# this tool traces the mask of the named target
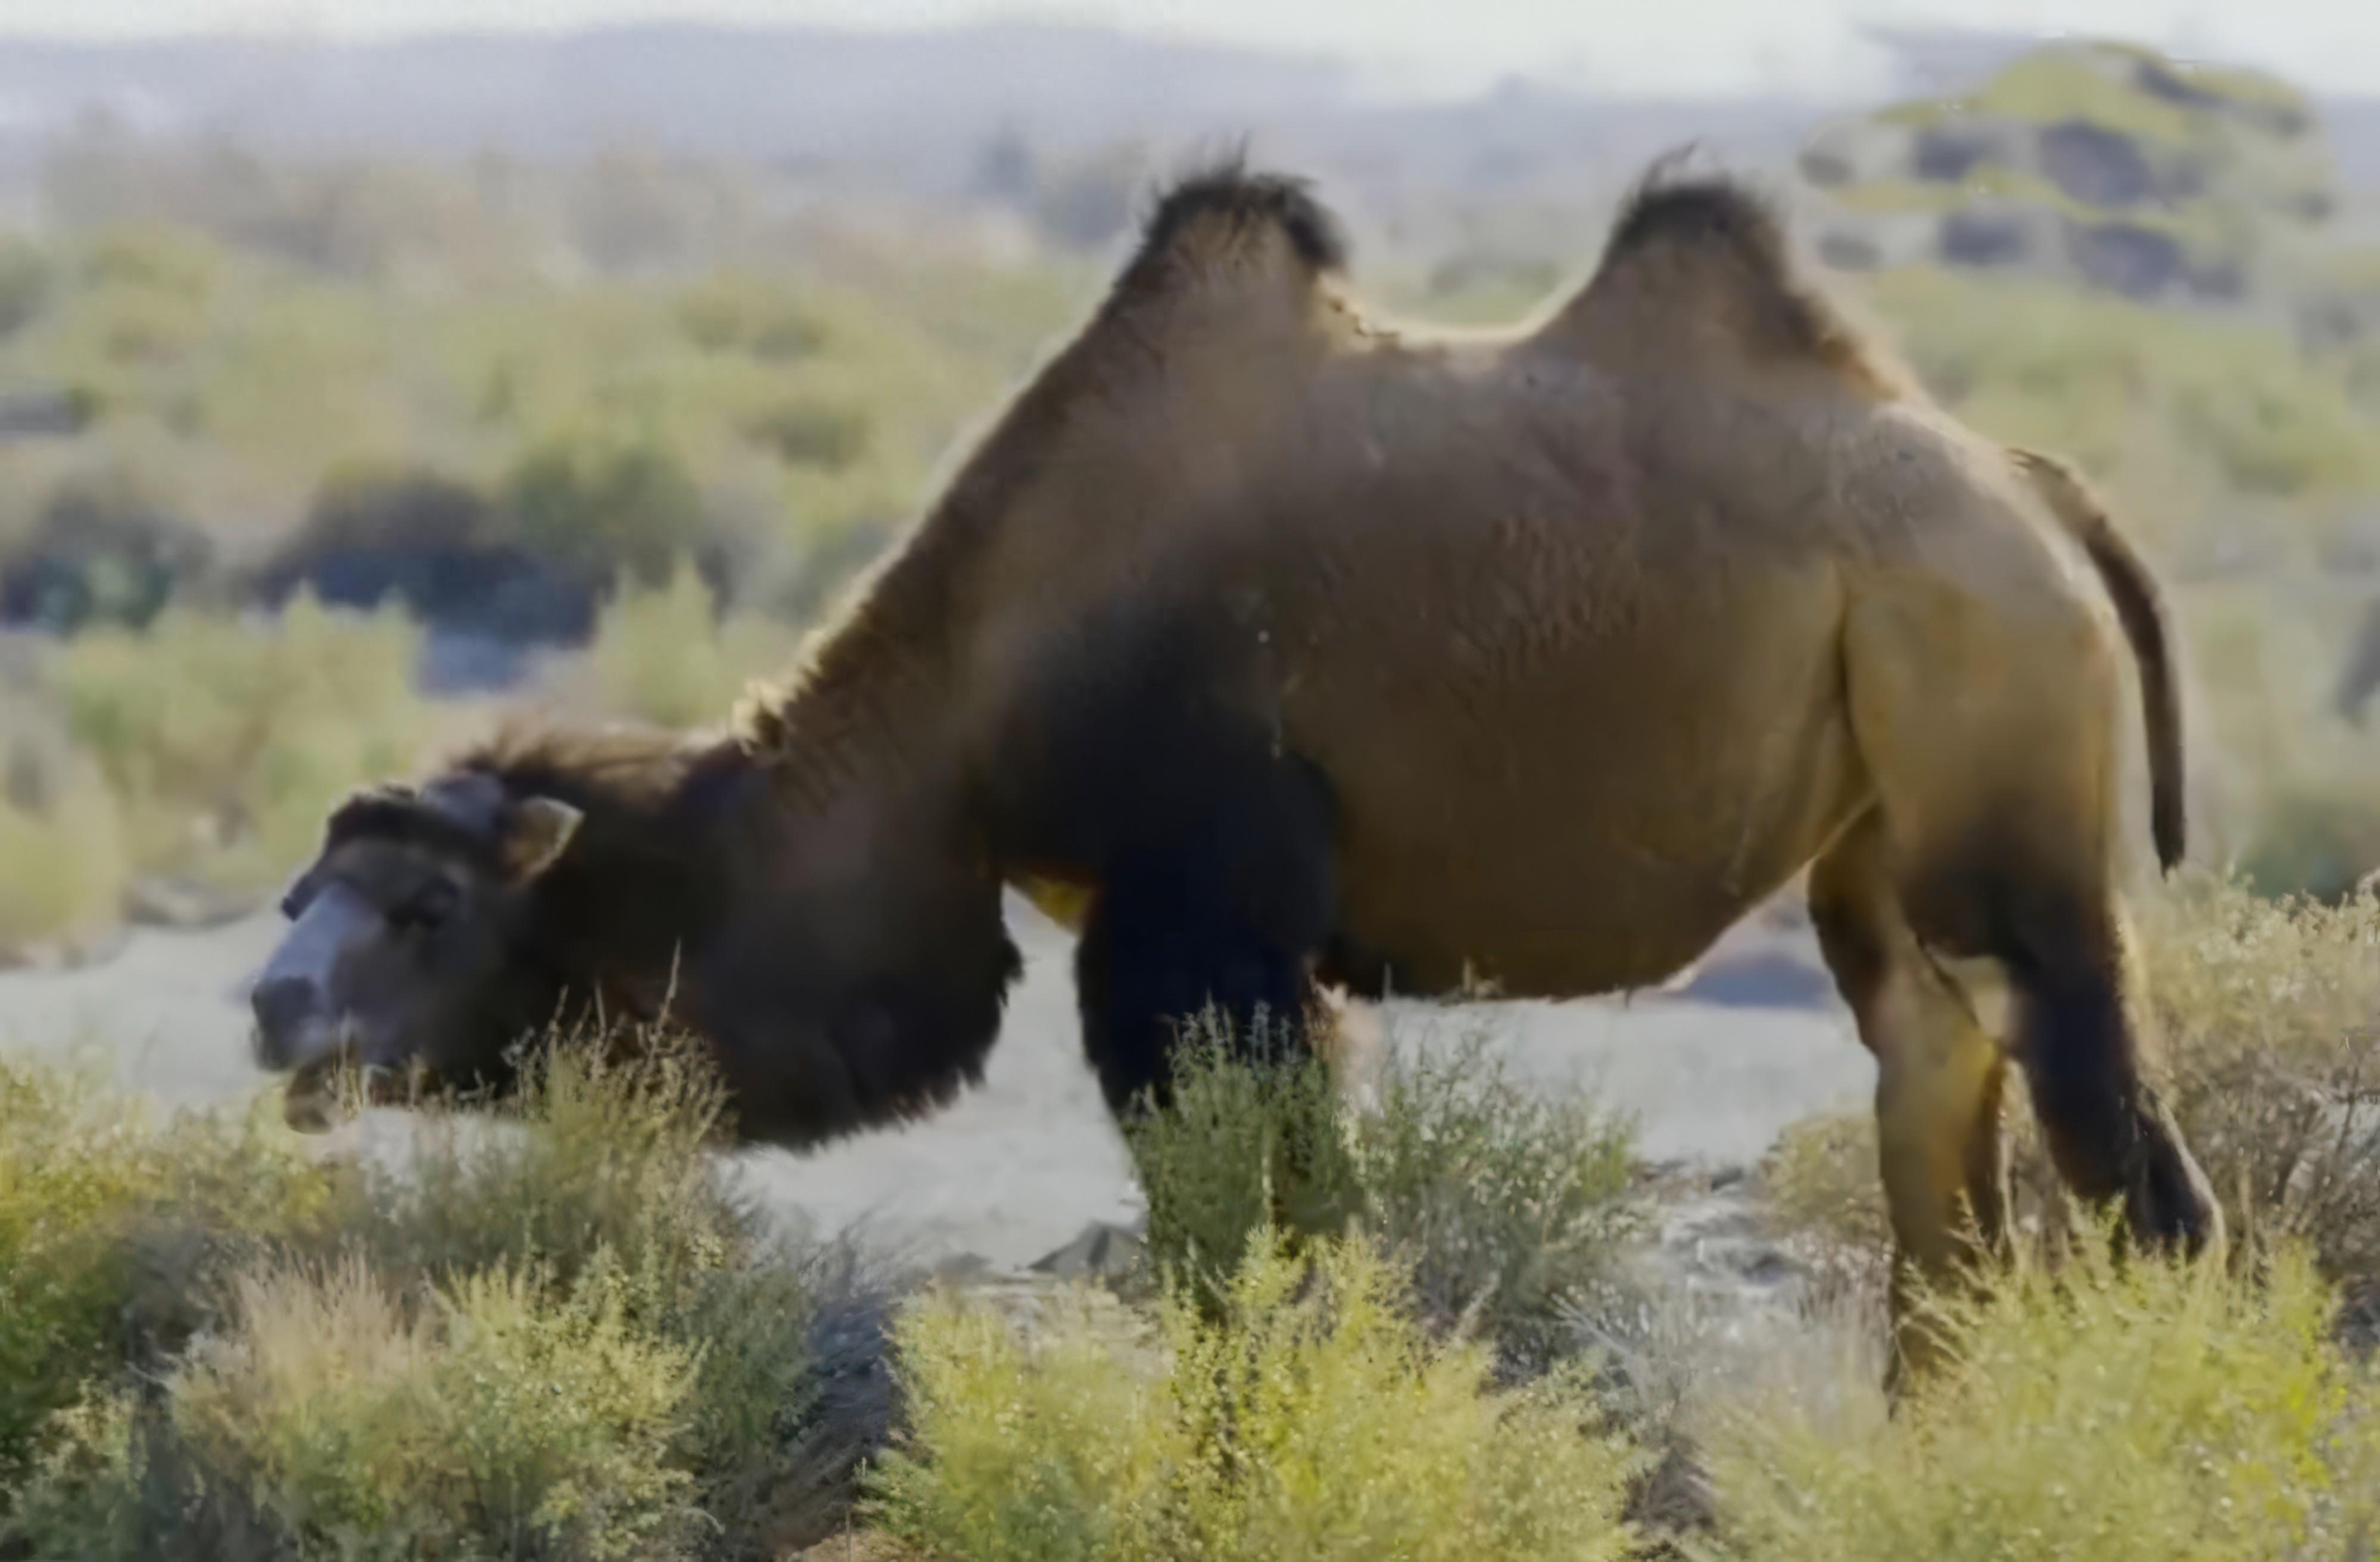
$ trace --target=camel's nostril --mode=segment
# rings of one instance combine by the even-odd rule
[[[301,978],[283,977],[260,982],[252,995],[252,1009],[266,1053],[278,1064],[289,1060],[278,1055],[312,1013],[315,996],[311,983]]]

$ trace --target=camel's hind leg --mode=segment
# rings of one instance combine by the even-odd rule
[[[1936,963],[1995,969],[2012,998],[2011,1043],[2062,1178],[2087,1202],[2119,1200],[2136,1238],[2194,1251],[2221,1239],[2221,1219],[2208,1186],[2140,1067],[2139,1028],[2144,1005],[2114,880],[2117,676],[2109,631],[2078,600],[2049,581],[2002,607],[1948,591],[1919,591],[1855,606],[1846,636],[1854,734],[1878,792],[1883,866],[1914,941]]]
[[[1880,814],[1870,813],[1812,868],[1808,901],[1823,953],[1879,1068],[1876,1101],[1882,1178],[1895,1245],[1893,1296],[1898,1336],[1893,1377],[1929,1356],[1934,1342],[1906,1313],[1906,1287],[1913,1270],[1937,1284],[1951,1277],[1980,1251],[1999,1248],[2006,1229],[2006,1163],[2000,1108],[2007,1061],[1998,1039],[1985,1031],[1959,980],[1931,958],[1906,920],[1892,879]]]

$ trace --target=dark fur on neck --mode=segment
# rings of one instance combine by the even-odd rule
[[[512,797],[548,796],[580,808],[585,817],[566,853],[537,885],[516,938],[516,957],[535,990],[551,995],[547,1019],[566,1028],[599,1004],[607,1019],[681,1025],[706,1042],[728,1085],[734,1132],[743,1141],[804,1146],[933,1112],[978,1081],[1020,960],[1002,923],[996,881],[953,868],[948,820],[918,819],[890,834],[917,848],[886,852],[861,881],[815,882],[803,836],[813,815],[790,804],[775,763],[740,740],[691,744],[660,735],[518,726],[457,758],[447,770],[492,775]],[[385,794],[352,804],[346,827],[399,834],[438,827],[437,821]]]

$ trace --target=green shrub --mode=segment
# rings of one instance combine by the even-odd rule
[[[2372,595],[2365,581],[2285,577],[2196,584],[2178,598],[2204,713],[2201,750],[2211,807],[2202,811],[2204,859],[2235,865],[2262,894],[2338,897],[2380,863],[2380,791],[2372,781],[2380,762],[2380,731],[2350,726],[2337,714],[2341,678]]]
[[[1249,1066],[1237,1061],[1226,1022],[1211,1010],[1184,1031],[1175,1053],[1172,1099],[1164,1108],[1126,1125],[1126,1140],[1148,1207],[1147,1251],[1162,1279],[1219,1302],[1256,1231],[1277,1226],[1289,1239],[1343,1234],[1364,1211],[1366,1199],[1354,1141],[1354,1125],[1328,1068],[1317,1059]]]
[[[2256,1283],[2145,1259],[2120,1268],[2088,1244],[2056,1279],[2032,1269],[2008,1275],[1986,1300],[1938,1299],[1958,1361],[1891,1413],[1873,1383],[1839,1385],[1823,1402],[1785,1396],[1750,1397],[1716,1419],[1712,1452],[1726,1553],[1759,1562],[2033,1558],[2106,1562],[2367,1556],[2380,1512],[2373,1382],[2328,1344],[2332,1300],[2303,1258],[2283,1251]]]
[[[253,890],[271,885],[312,851],[327,808],[355,786],[411,771],[437,735],[433,712],[413,688],[419,631],[394,610],[366,617],[333,614],[301,594],[275,622],[260,625],[177,607],[164,613],[146,631],[93,630],[62,646],[50,671],[74,738],[95,758],[122,804],[134,868],[228,889]]]
[[[2156,1068],[2183,1135],[2224,1204],[2233,1242],[2251,1251],[2277,1239],[2296,1242],[2361,1301],[2380,1296],[2380,896],[2369,890],[2339,905],[2258,897],[2236,878],[2187,868],[2136,909],[2140,945],[2159,1040]],[[1813,1117],[1782,1134],[1763,1169],[1770,1213],[1785,1229],[1854,1250],[1879,1251],[1888,1243],[1872,1117],[1863,1112]],[[2020,1224],[2064,1217],[2063,1197],[2021,1088],[2010,1102],[2013,1212]]]
[[[40,1556],[678,1555],[700,1540],[707,1555],[743,1557],[829,1533],[849,1501],[853,1470],[882,1442],[890,1407],[880,1389],[882,1287],[850,1251],[771,1237],[714,1159],[721,1090],[691,1043],[649,1035],[611,1058],[583,1045],[540,1049],[525,1061],[519,1094],[500,1107],[421,1104],[403,1155],[310,1164],[261,1093],[244,1125],[205,1119],[150,1131],[121,1099],[53,1068],[27,1063],[0,1075],[0,1549],[32,1535]]]
[[[791,627],[752,614],[718,615],[712,592],[695,569],[682,564],[664,587],[645,588],[625,580],[601,616],[586,665],[593,701],[604,714],[670,727],[691,728],[722,723],[751,681],[791,668],[799,641]]]
[[[2284,1238],[2303,1244],[2328,1275],[2363,1293],[2380,1287],[2380,898],[2368,890],[2335,907],[2300,898],[2274,901],[2252,895],[2239,879],[2188,873],[2141,910],[2144,962],[2158,1012],[2176,1117],[2226,1207],[2236,1238],[2254,1243]]]
[[[2043,286],[1912,266],[1876,277],[1870,300],[1902,345],[1918,374],[1961,416],[1990,435],[2070,455],[2102,475],[2162,465],[2208,463],[2218,492],[2289,497],[2369,491],[2380,476],[2373,453],[2374,424],[2356,408],[2342,379],[2304,360],[2283,333]],[[2173,518],[2144,513],[2138,523],[2155,536]]]
[[[868,449],[869,426],[864,416],[851,409],[811,398],[788,398],[751,417],[745,425],[747,435],[787,463],[840,470],[858,459]]]
[[[0,1515],[6,1513],[6,1494],[47,1439],[51,1416],[76,1402],[92,1385],[112,1385],[133,1347],[175,1333],[168,1321],[204,1308],[204,1298],[175,1293],[190,1275],[144,1263],[143,1235],[164,1226],[177,1228],[196,1246],[248,1233],[291,1235],[310,1228],[332,1204],[331,1188],[305,1161],[293,1137],[261,1116],[186,1115],[165,1122],[106,1088],[94,1069],[0,1056]]]
[[[700,486],[675,452],[652,436],[622,437],[592,433],[553,437],[524,452],[502,483],[499,502],[516,536],[532,554],[600,578],[624,571],[647,583],[662,581],[681,556],[704,553],[710,541]]]
[[[21,240],[11,240],[0,247],[0,340],[28,326],[40,315],[55,287],[54,268],[50,257],[38,247]]]
[[[686,336],[700,348],[712,352],[741,351],[771,362],[807,357],[825,346],[827,332],[816,315],[789,289],[753,275],[722,273],[682,293],[677,302],[677,319]]]
[[[1439,1056],[1394,1054],[1385,1057],[1370,1108],[1351,1110],[1320,1061],[1254,1069],[1233,1062],[1213,1020],[1192,1029],[1180,1051],[1173,1101],[1128,1130],[1148,1205],[1148,1250],[1160,1270],[1210,1292],[1221,1285],[1255,1231],[1271,1224],[1296,1234],[1335,1235],[1360,1224],[1415,1279],[1414,1304],[1432,1330],[1478,1327],[1518,1361],[1540,1361],[1559,1348],[1564,1301],[1603,1275],[1638,1225],[1631,1175],[1632,1132],[1587,1095],[1515,1080],[1477,1033]]]
[[[1540,1363],[1568,1337],[1563,1314],[1582,1288],[1608,1276],[1617,1257],[1644,1229],[1633,1176],[1633,1128],[1585,1093],[1514,1079],[1476,1032],[1443,1054],[1391,1057],[1379,1080],[1378,1106],[1356,1119],[1356,1162],[1366,1190],[1366,1228],[1412,1271],[1420,1315],[1435,1328],[1476,1322],[1507,1349]]]
[[[41,945],[72,947],[89,945],[115,925],[128,875],[128,851],[117,805],[97,766],[56,735],[19,729],[5,735],[6,785],[0,791],[0,950],[20,951]]]
[[[395,1287],[449,1287],[477,1274],[534,1275],[558,1307],[593,1284],[642,1336],[689,1352],[696,1375],[687,1414],[671,1447],[672,1467],[689,1472],[691,1498],[737,1544],[768,1527],[814,1525],[841,1511],[849,1471],[880,1439],[885,1408],[872,1401],[820,1398],[828,1379],[863,1366],[880,1340],[880,1282],[848,1251],[770,1238],[761,1211],[727,1181],[716,1158],[725,1097],[705,1054],[686,1037],[646,1032],[612,1058],[581,1043],[541,1047],[524,1059],[516,1094],[500,1105],[460,1111],[431,1107],[416,1118],[405,1165],[365,1170],[361,1191],[336,1229],[339,1251],[361,1252]]]
[[[1823,1113],[1789,1125],[1767,1152],[1761,1167],[1762,1190],[1769,1217],[1789,1234],[1810,1236],[1824,1243],[1858,1251],[1882,1252],[1890,1247],[1891,1232],[1881,1190],[1879,1153],[1874,1113],[1864,1110]]]
[[[1021,1341],[995,1313],[940,1296],[920,1304],[896,1329],[912,1430],[874,1475],[878,1518],[892,1531],[931,1554],[984,1562],[1309,1558],[1619,1558],[1630,1544],[1618,1512],[1633,1460],[1624,1446],[1595,1430],[1596,1413],[1573,1379],[1559,1376],[1517,1392],[1490,1391],[1485,1347],[1433,1344],[1402,1312],[1409,1280],[1360,1239],[1316,1244],[1310,1267],[1265,1232],[1230,1282],[1220,1319],[1182,1300],[1166,1305],[1160,1342],[1105,1329],[1080,1309],[1046,1322],[1038,1338]]]
[[[409,1308],[358,1263],[322,1271],[278,1267],[242,1276],[231,1330],[205,1340],[161,1385],[162,1404],[126,1398],[86,1413],[82,1469],[57,1467],[30,1497],[28,1528],[60,1552],[82,1557],[154,1556],[153,1548],[250,1555],[238,1542],[270,1537],[270,1554],[303,1556],[661,1557],[689,1555],[697,1518],[686,1503],[689,1476],[668,1458],[692,1407],[693,1351],[634,1330],[606,1287],[588,1285],[554,1301],[547,1287],[504,1270],[468,1275],[438,1291],[430,1308]]]
[[[689,1043],[655,1035],[637,1056],[607,1060],[580,1043],[540,1046],[523,1059],[515,1095],[478,1110],[422,1110],[412,1119],[408,1165],[367,1170],[366,1207],[353,1214],[342,1237],[369,1252],[382,1271],[438,1283],[506,1264],[536,1263],[560,1295],[595,1265],[616,1269],[640,1288],[647,1322],[660,1323],[686,1302],[698,1277],[743,1261],[757,1241],[757,1214],[723,1183],[709,1153],[717,1141],[724,1096],[716,1076]]]

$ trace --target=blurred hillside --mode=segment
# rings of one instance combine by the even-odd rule
[[[940,465],[1097,293],[1155,182],[1242,137],[1259,161],[1308,172],[1354,228],[1361,291],[1419,319],[1509,323],[1591,264],[1612,204],[1652,156],[1687,141],[1788,197],[1815,250],[1891,329],[1936,394],[1991,433],[2070,453],[2107,484],[2178,597],[2203,698],[2205,840],[2281,885],[2331,890],[2380,861],[2380,750],[2330,709],[2359,616],[2380,591],[2380,115],[2249,75],[2090,44],[2044,50],[1989,34],[1889,34],[1904,79],[1891,104],[1601,101],[1515,82],[1467,102],[1387,102],[1330,62],[1166,43],[1080,28],[1003,27],[883,37],[669,28],[346,46],[214,41],[81,47],[0,42],[0,629],[6,636],[0,884],[90,878],[0,903],[0,946],[109,922],[118,908],[209,905],[271,882],[339,787],[404,764],[469,699],[494,692],[676,723],[708,720],[919,506]],[[98,787],[75,850],[58,847],[60,809]]]

